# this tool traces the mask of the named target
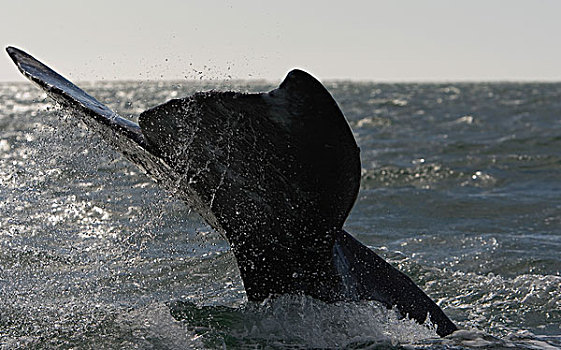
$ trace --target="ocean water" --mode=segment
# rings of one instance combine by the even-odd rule
[[[561,83],[478,83],[394,84],[335,82],[326,83],[349,121],[361,150],[362,178],[360,194],[344,228],[411,277],[462,329],[442,340],[429,325],[420,326],[373,302],[326,304],[303,296],[287,296],[260,304],[247,303],[237,267],[227,243],[186,206],[161,189],[136,168],[72,118],[55,109],[46,95],[28,83],[0,83],[0,348],[149,349],[222,348],[262,349],[339,348],[473,349],[490,348],[561,349]],[[78,84],[120,114],[133,118],[145,109],[174,98],[209,89],[234,89],[240,91],[266,91],[276,84],[264,82],[102,82]]]

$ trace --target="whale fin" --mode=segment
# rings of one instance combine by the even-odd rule
[[[289,203],[307,207],[308,212],[323,217],[323,226],[340,230],[354,203],[360,186],[360,162],[359,151],[348,123],[333,98],[320,82],[307,73],[300,70],[292,70],[278,88],[268,93],[252,94],[213,91],[194,95],[183,99],[174,99],[140,114],[139,123],[152,151],[166,157],[171,164],[186,171],[196,163],[199,153],[193,152],[199,142],[205,145],[196,152],[205,153],[204,158],[220,164],[219,172],[240,178],[251,177],[251,186],[245,189],[255,193],[260,188],[267,188],[275,197],[261,195],[278,215],[280,201],[277,195],[298,193],[298,198]],[[248,166],[260,166],[255,164],[263,164],[264,170],[253,169],[256,174],[248,174]],[[285,181],[280,185],[284,192],[279,190],[279,179]],[[255,163],[251,162],[254,154],[257,159]],[[279,178],[271,179],[267,173]],[[209,148],[213,154],[206,154]]]
[[[300,70],[291,71],[277,89],[268,93],[252,94],[212,91],[169,101],[144,112],[139,117],[140,126],[121,117],[61,76],[23,51],[10,47],[6,49],[22,73],[44,90],[47,94],[98,133],[115,148],[195,209],[212,226],[226,236],[235,255],[249,300],[261,301],[273,295],[301,293],[326,301],[374,299],[390,307],[396,305],[402,314],[423,323],[428,315],[442,337],[457,329],[437,305],[431,300],[406,276],[341,229],[356,199],[360,180],[360,164],[359,151],[350,128],[335,101],[322,84],[310,75]]]
[[[190,195],[191,203],[213,227],[223,232],[232,245],[249,300],[260,301],[274,294],[303,293],[326,301],[349,300],[377,300],[389,307],[396,306],[401,313],[423,323],[429,315],[440,335],[450,334],[456,328],[437,305],[407,277],[343,230],[342,226],[355,201],[359,189],[360,175],[359,151],[349,126],[335,101],[321,83],[305,72],[293,70],[278,88],[268,93],[252,94],[212,91],[170,101],[142,113],[139,121],[150,151],[158,154],[185,176],[185,180],[198,196]]]
[[[260,198],[262,206],[270,208],[270,215],[281,216],[282,212],[290,217],[299,216],[303,223],[320,216],[322,229],[335,232],[341,228],[356,199],[360,182],[360,162],[359,151],[347,121],[329,92],[312,76],[300,70],[292,70],[278,88],[268,93],[252,94],[213,91],[201,93],[182,99],[175,99],[141,113],[139,123],[148,143],[148,149],[166,159],[177,171],[197,177],[197,171],[203,168],[203,172],[223,174],[222,181],[237,180],[229,182],[229,187],[208,183],[206,187],[217,190],[202,196],[210,202],[222,190],[231,192],[240,187],[239,196]],[[239,202],[252,201],[237,198]]]
[[[310,166],[307,170],[311,172],[309,178],[316,183],[316,189],[320,194],[319,209],[324,216],[330,218],[332,227],[338,229],[342,227],[356,200],[360,185],[361,167],[359,149],[346,119],[332,96],[322,84],[309,74],[301,70],[293,69],[287,76],[277,89],[268,93],[269,101],[280,100],[280,104],[285,105],[291,120],[291,133],[301,149],[301,162]]]
[[[358,192],[360,179],[360,162],[359,151],[348,123],[334,100],[322,84],[310,75],[300,70],[292,70],[278,88],[268,93],[252,94],[213,91],[201,93],[182,99],[175,99],[141,113],[139,123],[147,141],[147,150],[165,159],[184,181],[177,187],[190,193],[183,198],[216,229],[224,233],[234,249],[249,300],[262,300],[272,294],[301,292],[324,299],[335,298],[333,285],[339,283],[333,279],[332,251],[336,237],[355,201]]]
[[[14,47],[8,47],[6,50],[22,74],[41,88],[52,98],[57,102],[63,106],[70,109],[79,116],[90,127],[99,128],[105,126],[104,131],[113,134],[117,132],[141,145],[144,144],[143,136],[137,124],[120,117],[110,109],[57,73],[27,53]]]
[[[66,110],[71,114],[78,118],[99,135],[114,148],[134,163],[141,167],[150,175],[157,180],[166,176],[167,170],[165,165],[145,150],[146,142],[138,124],[121,117],[109,108],[85,92],[50,68],[22,50],[12,47],[7,47],[6,51],[24,76],[37,85]]]
[[[458,329],[453,322],[447,317],[437,304],[424,293],[409,277],[394,267],[345,231],[341,231],[337,238],[334,248],[334,259],[337,270],[343,278],[347,299],[370,300],[379,301],[389,308],[396,307],[402,315],[415,320],[421,324],[425,323],[429,319],[436,328],[436,332],[441,336],[445,336]]]

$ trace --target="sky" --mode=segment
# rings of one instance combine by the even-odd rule
[[[162,0],[156,1],[102,0],[2,1],[0,20],[0,40],[3,47],[10,45],[23,49],[72,80],[103,80],[264,79],[279,82],[289,70],[297,67],[308,71],[322,80],[337,79],[364,81],[414,81],[517,80],[561,81],[561,0],[481,0],[459,1],[450,0],[332,1],[277,0],[271,1],[188,1]],[[0,60],[0,81],[24,81],[5,53]]]

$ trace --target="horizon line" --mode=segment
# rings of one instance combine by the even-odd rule
[[[419,84],[467,83],[539,83],[550,84],[561,83],[561,78],[449,78],[438,78],[434,79],[430,78],[379,78],[373,79],[367,78],[363,79],[359,78],[323,78],[319,80],[323,83],[343,83],[347,82],[356,83],[379,83],[383,84],[390,83]],[[144,83],[142,82],[153,83],[161,82],[172,83],[204,83],[217,82],[221,83],[234,82],[245,82],[271,84],[278,84],[285,78],[275,79],[248,77],[249,78],[215,79],[211,78],[205,79],[173,79],[166,78],[124,79],[111,79],[113,78],[89,80],[79,79],[74,82],[81,83],[121,82],[119,83],[131,82]],[[22,77],[22,80],[0,80],[0,84],[6,84],[29,83],[28,80]]]

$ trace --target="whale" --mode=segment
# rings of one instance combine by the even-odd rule
[[[230,91],[207,91],[171,100],[140,113],[137,123],[121,116],[27,53],[14,47],[7,47],[7,52],[21,73],[45,92],[61,108],[100,135],[106,143],[139,167],[149,176],[195,211],[215,230],[226,238],[237,263],[248,300],[257,302],[287,294],[306,295],[328,303],[374,300],[421,324],[433,324],[438,335],[444,337],[458,329],[437,304],[407,276],[344,230],[343,226],[357,198],[361,176],[360,152],[348,122],[331,94],[316,78],[300,69],[291,70],[277,88],[264,93],[245,93]]]

